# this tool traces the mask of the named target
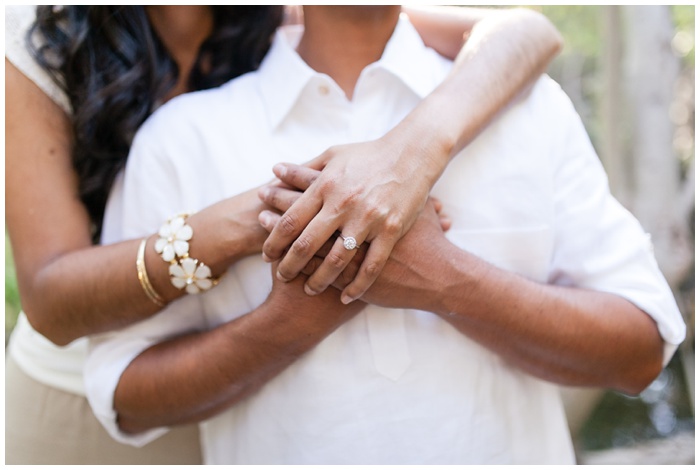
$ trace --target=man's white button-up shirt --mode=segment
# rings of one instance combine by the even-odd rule
[[[557,387],[514,368],[430,312],[368,307],[247,399],[200,425],[206,463],[381,464],[574,463],[574,455]],[[394,126],[445,77],[452,64],[425,47],[408,20],[401,19],[380,60],[362,71],[351,102],[329,76],[312,71],[293,50],[302,30],[294,26],[281,29],[260,69],[216,89],[184,95],[164,105],[138,132],[123,180],[116,185],[108,207],[104,242],[140,237],[155,231],[169,216],[185,211],[194,211],[269,181],[277,161],[304,163],[334,145],[378,138]],[[530,95],[510,108],[449,165],[434,189],[454,223],[447,236],[456,245],[500,267],[539,281],[606,291],[625,297],[653,316],[666,343],[666,360],[685,336],[685,327],[670,291],[656,265],[645,234],[635,219],[610,196],[602,167],[569,100],[554,82],[543,76]],[[134,357],[160,340],[187,331],[209,329],[252,311],[266,299],[271,287],[271,269],[258,255],[233,265],[218,287],[202,295],[184,297],[142,323],[94,339],[86,368],[87,393],[96,415],[118,440],[140,446],[167,431],[160,428],[135,436],[118,432],[112,398],[120,375]]]

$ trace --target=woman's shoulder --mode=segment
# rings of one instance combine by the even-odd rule
[[[18,66],[25,61],[27,57],[31,57],[27,48],[26,38],[29,30],[36,17],[36,6],[30,5],[9,5],[5,7],[5,55],[12,63]]]
[[[68,98],[61,88],[54,80],[50,74],[38,64],[29,49],[27,40],[29,32],[36,18],[36,5],[7,5],[5,9],[5,58],[34,83],[48,96],[62,108],[66,113],[70,113],[71,109]],[[41,38],[35,35],[32,40],[37,41],[37,45],[41,44]]]
[[[15,30],[23,28],[32,23],[36,16],[36,5],[7,5],[5,8],[5,16],[6,38],[8,34],[8,31],[13,29]]]

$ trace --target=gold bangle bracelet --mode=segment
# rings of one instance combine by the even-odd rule
[[[141,242],[138,250],[136,262],[137,274],[139,281],[144,291],[150,300],[158,306],[163,307],[166,305],[166,301],[156,292],[148,277],[145,262],[145,250],[147,242],[147,238],[144,238]]]

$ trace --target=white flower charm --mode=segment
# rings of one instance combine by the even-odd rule
[[[175,259],[175,256],[182,257],[186,256],[189,251],[189,241],[193,235],[193,231],[191,227],[185,223],[186,216],[178,216],[168,221],[160,228],[159,233],[160,238],[156,242],[155,249],[161,256],[164,261],[169,262]]]
[[[171,276],[171,282],[176,288],[181,289],[185,288],[188,294],[197,294],[203,291],[209,290],[214,284],[211,278],[211,271],[209,267],[195,259],[189,258],[185,258],[180,260],[178,264],[171,264],[169,268],[169,272]]]

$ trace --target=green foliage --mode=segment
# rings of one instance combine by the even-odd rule
[[[6,303],[5,316],[5,336],[6,342],[16,322],[20,309],[21,311],[20,301],[12,252],[7,234],[5,240],[5,299]]]
[[[694,67],[694,54],[695,50],[694,41],[694,31],[695,9],[695,5],[673,5],[671,9],[673,17],[677,30],[674,39],[674,50],[683,58],[684,64],[688,67]]]
[[[530,7],[539,11],[549,18],[552,23],[557,27],[564,39],[564,47],[561,55],[578,54],[587,57],[593,57],[599,54],[602,46],[601,21],[601,6],[583,5],[568,5],[564,6],[542,5],[543,6]]]

